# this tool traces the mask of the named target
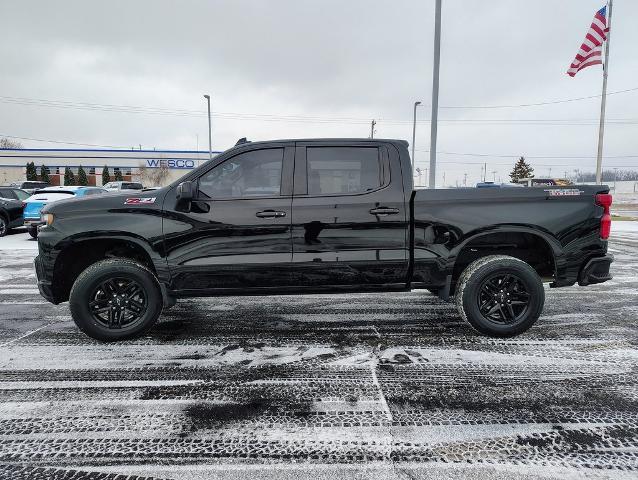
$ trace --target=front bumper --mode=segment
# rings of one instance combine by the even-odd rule
[[[37,283],[40,294],[48,301],[54,304],[60,303],[56,300],[53,290],[51,281],[45,277],[44,272],[44,266],[41,258],[39,255],[35,257],[34,263],[36,272],[37,279]]]
[[[602,257],[596,257],[589,260],[581,270],[578,280],[579,286],[584,286],[606,282],[614,277],[609,273],[611,263],[615,260],[612,254],[608,254]]]

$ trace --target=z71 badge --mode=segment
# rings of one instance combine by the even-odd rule
[[[125,200],[125,204],[128,205],[134,205],[151,204],[155,203],[156,197],[148,197],[146,198],[128,198]]]

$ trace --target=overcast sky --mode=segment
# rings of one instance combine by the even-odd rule
[[[132,148],[191,149],[208,147],[204,92],[213,97],[213,149],[224,150],[246,135],[251,140],[310,137],[368,137],[371,119],[377,119],[376,137],[411,139],[413,102],[419,99],[416,164],[425,169],[428,163],[434,0],[390,1],[329,0],[125,1],[0,1],[2,24],[0,48],[0,135]],[[547,102],[601,94],[601,67],[586,68],[573,79],[565,74],[602,0],[443,0],[443,29],[440,102],[442,107],[497,106]],[[438,183],[454,184],[468,174],[468,184],[478,181],[483,162],[504,181],[517,155],[527,155],[539,176],[572,174],[574,169],[594,171],[600,99],[519,108],[441,108],[438,145],[439,154]],[[638,88],[638,1],[615,0],[609,92]],[[610,157],[635,156],[631,158],[606,158],[605,167],[638,167],[638,90],[609,96],[607,132],[605,154]],[[24,147],[75,147],[23,139]],[[127,106],[97,108],[93,104]]]

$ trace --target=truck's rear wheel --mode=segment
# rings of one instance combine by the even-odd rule
[[[470,264],[462,273],[457,284],[455,301],[460,315],[476,330],[486,335],[498,337],[508,337],[523,333],[534,324],[542,312],[545,297],[542,281],[536,272],[529,264],[510,256],[494,255],[479,259]]]
[[[161,314],[163,302],[160,287],[157,279],[153,273],[143,266],[131,260],[125,259],[111,259],[98,262],[90,266],[79,275],[71,289],[69,301],[73,320],[82,331],[93,338],[104,341],[116,341],[136,337],[151,328]]]

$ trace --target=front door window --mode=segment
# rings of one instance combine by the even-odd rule
[[[208,172],[199,179],[199,197],[206,199],[230,199],[280,196],[281,187],[281,178],[283,158],[283,148],[274,148],[246,152],[235,156],[225,161]]]

